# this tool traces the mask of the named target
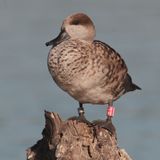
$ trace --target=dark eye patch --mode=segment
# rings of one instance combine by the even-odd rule
[[[79,25],[80,23],[80,21],[78,20],[73,20],[72,23],[72,25]]]
[[[93,24],[90,18],[86,15],[82,13],[79,13],[71,17],[70,18],[70,22],[68,22],[72,25],[85,25],[86,26],[93,25]]]

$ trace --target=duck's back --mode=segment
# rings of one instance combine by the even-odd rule
[[[128,71],[127,67],[123,59],[119,54],[118,52],[117,52],[111,47],[105,43],[97,40],[95,40],[94,43],[96,54],[102,55],[104,60],[106,61],[105,63],[106,67],[108,70],[106,74],[106,86],[109,86],[110,90],[111,91],[114,98],[114,100],[115,100],[125,93],[131,91],[138,89],[140,89],[140,87],[139,87],[133,83],[132,84],[132,80],[129,74],[127,73]]]
[[[113,95],[113,99],[116,99],[125,92],[124,81],[127,75],[127,67],[124,61],[120,55],[111,47],[103,42],[96,40],[93,42],[95,47],[96,55],[99,55],[99,60],[100,58],[101,62],[99,65],[100,66],[102,62],[103,66],[102,73],[104,73],[105,77],[104,86],[102,87],[106,87],[108,92]]]

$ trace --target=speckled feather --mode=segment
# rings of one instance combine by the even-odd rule
[[[65,33],[72,31],[70,37],[66,40],[62,41],[58,43],[52,47],[48,56],[48,67],[51,74],[54,80],[58,86],[68,93],[74,98],[81,103],[104,104],[108,103],[117,99],[126,92],[130,91],[141,88],[132,83],[131,77],[127,74],[127,67],[124,61],[118,53],[112,48],[108,45],[100,41],[96,40],[92,40],[94,36],[94,27],[92,22],[89,18],[89,22],[87,25],[87,16],[83,21],[83,16],[87,15],[79,15],[75,17],[71,16],[64,20],[62,28]],[[85,32],[84,36],[81,36],[78,32],[73,33],[75,29],[79,29],[75,27],[79,24],[81,24],[79,32]],[[88,37],[84,37],[87,32],[88,29]],[[81,17],[81,20],[77,19],[77,17]],[[80,38],[74,37],[75,36],[80,36]],[[83,29],[83,25],[86,25]],[[67,28],[69,25],[69,29]]]

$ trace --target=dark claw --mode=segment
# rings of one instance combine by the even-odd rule
[[[69,118],[69,120],[75,120],[79,122],[85,123],[90,127],[94,125],[86,119],[84,115],[85,114],[84,110],[83,105],[82,103],[79,103],[78,113],[79,115],[80,116],[76,117],[77,116]]]
[[[111,118],[107,118],[106,121],[98,120],[100,121],[94,121],[93,124],[99,127],[103,128],[107,130],[111,133],[111,135],[115,136],[117,139],[116,130],[112,122]]]
[[[86,119],[84,115],[79,115],[78,117],[74,116],[74,117],[69,118],[69,120],[77,120],[75,121],[85,123],[89,126],[92,126],[93,124],[89,121]]]

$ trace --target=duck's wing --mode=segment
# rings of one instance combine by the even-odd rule
[[[105,57],[105,64],[108,69],[108,71],[106,75],[107,77],[107,84],[110,85],[111,89],[116,93],[114,94],[118,96],[121,92],[123,94],[127,92],[132,91],[136,89],[140,89],[138,86],[133,83],[132,84],[132,80],[130,76],[127,72],[128,72],[127,66],[126,66],[125,62],[118,52],[117,52],[111,47],[107,44],[103,42],[96,40],[93,43],[96,51],[97,53],[95,54],[101,54],[101,56]]]
[[[94,43],[95,51],[97,52],[96,55],[99,55],[105,57],[106,63],[106,67],[108,67],[111,72],[116,75],[116,74],[121,73],[124,75],[122,76],[126,75],[128,70],[126,65],[123,59],[118,52],[115,51],[112,47],[105,43],[98,40],[94,40],[93,45]]]

